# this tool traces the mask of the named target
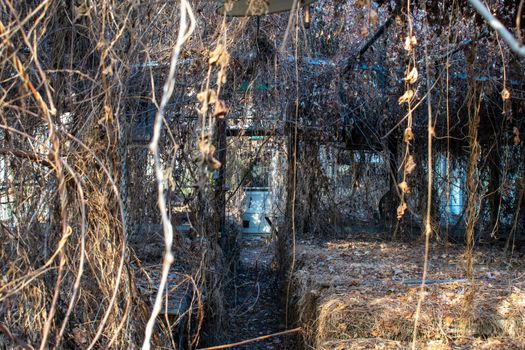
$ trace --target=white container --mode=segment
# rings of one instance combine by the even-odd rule
[[[269,215],[271,207],[270,201],[271,197],[268,188],[264,187],[249,187],[245,189],[245,196],[243,202],[242,227],[241,232],[247,234],[271,234],[271,227]]]

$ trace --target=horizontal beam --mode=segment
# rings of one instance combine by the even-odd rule
[[[228,128],[226,131],[226,135],[229,137],[241,137],[246,136],[244,137],[261,136],[274,136],[279,135],[276,131],[275,129],[253,128],[244,129],[238,128]]]
[[[53,166],[49,159],[44,157],[44,156],[33,153],[31,153],[21,150],[17,149],[5,148],[0,148],[0,155],[7,155],[5,156],[11,155],[20,158],[26,159],[38,164],[40,164],[49,168],[52,168]]]

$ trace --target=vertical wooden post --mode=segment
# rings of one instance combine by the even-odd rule
[[[398,173],[398,169],[397,160],[398,156],[397,139],[393,133],[387,137],[387,148],[389,179],[389,190],[385,196],[385,210],[384,215],[386,219],[386,223],[394,237],[396,235],[395,228],[398,227],[394,224],[397,222],[396,213],[396,209],[399,201],[397,185],[398,181],[397,177]]]
[[[226,172],[227,150],[227,123],[225,118],[218,118],[217,121],[217,158],[221,164],[221,166],[218,170],[218,176],[215,185],[215,206],[217,221],[219,228],[217,238],[218,238],[224,235],[226,220]]]
[[[294,200],[295,185],[294,181],[296,169],[296,142],[297,142],[295,133],[294,132],[294,128],[291,124],[291,121],[287,121],[285,128],[285,133],[287,137],[287,153],[288,151],[287,158],[288,165],[287,172],[287,193],[285,215],[286,215],[285,219],[286,221],[287,231],[291,229],[291,222],[294,218],[292,217],[294,214],[293,206],[295,205]]]
[[[490,220],[489,225],[489,233],[491,233],[493,237],[497,236],[498,232],[499,220],[499,208],[501,200],[499,189],[501,179],[500,178],[500,165],[499,163],[500,159],[498,156],[498,148],[497,146],[490,151],[489,159],[488,163],[490,175],[489,190],[490,195],[489,198]],[[487,239],[491,239],[491,237],[486,237]]]
[[[522,168],[522,196],[525,191],[525,142],[523,141],[522,140],[521,154],[522,162],[521,160]],[[521,206],[522,206],[520,210],[521,211],[522,219],[522,234],[525,235],[525,201],[522,200]]]
[[[286,138],[287,154],[286,190],[284,225],[277,233],[277,254],[279,262],[281,277],[282,281],[287,279],[292,258],[291,253],[291,243],[293,215],[295,215],[294,204],[294,193],[295,189],[294,187],[295,165],[296,161],[295,158],[296,154],[295,149],[295,138],[294,127],[291,123],[289,115],[287,115],[285,125],[284,134]]]

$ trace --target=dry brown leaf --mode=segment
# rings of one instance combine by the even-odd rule
[[[444,323],[448,326],[450,327],[454,322],[454,318],[450,316],[446,316],[444,319]]]
[[[355,3],[355,7],[360,8],[362,8],[366,6],[367,4],[367,0],[356,0]]]
[[[405,174],[410,174],[415,170],[416,166],[416,164],[412,155],[409,155],[405,164],[404,170]]]
[[[378,24],[378,15],[376,11],[372,9],[369,14],[369,21],[371,26],[376,27]]]
[[[228,110],[224,101],[220,100],[219,99],[215,105],[214,117],[223,119],[222,118],[227,114]]]
[[[506,88],[504,88],[501,93],[501,94],[503,101],[505,101],[509,99],[510,99],[511,93],[510,95],[510,91]]]
[[[205,93],[207,92],[203,91],[197,94],[197,99],[200,103],[204,103],[206,99],[207,94]]]
[[[218,99],[215,90],[211,90],[209,91],[208,102],[209,104],[213,104],[217,102]]]
[[[398,185],[402,193],[410,193],[410,188],[407,183],[408,182],[404,181],[402,182]]]
[[[218,160],[213,157],[212,157],[207,160],[208,169],[211,171],[221,169],[219,168],[223,165]]]
[[[517,127],[513,127],[514,140],[514,144],[517,145],[519,145],[521,143],[519,129]]]
[[[201,159],[207,166],[210,171],[219,169],[222,165],[215,157],[216,147],[210,142],[210,137],[206,135],[206,136],[202,137],[198,144],[198,148],[201,154]]]
[[[221,70],[218,74],[217,79],[218,83],[223,84],[225,84],[227,81],[227,75],[225,71]]]
[[[369,33],[367,26],[363,26],[361,29],[360,34],[362,37],[367,37]]]
[[[417,44],[417,40],[415,36],[413,35],[411,36],[407,36],[405,40],[405,44],[404,49],[409,53],[411,53],[413,49]]]
[[[230,58],[230,54],[225,50],[224,50],[217,61],[217,62],[221,67],[225,67],[228,65]]]
[[[407,127],[404,132],[404,142],[408,144],[409,143],[414,140],[414,135],[413,131],[411,127]]]
[[[395,22],[397,26],[402,26],[403,24],[403,22],[400,16],[396,16],[395,18]]]
[[[211,65],[214,64],[218,61],[222,54],[224,50],[224,48],[222,44],[218,44],[216,48],[210,53],[209,61],[207,62]]]
[[[397,211],[397,219],[399,220],[404,216],[407,209],[407,205],[406,202],[403,202],[398,206]]]
[[[418,79],[418,71],[416,67],[413,67],[405,76],[404,80],[410,84],[414,84]]]
[[[399,104],[407,103],[411,102],[414,96],[414,91],[410,89],[409,89],[398,99]]]
[[[202,104],[206,103],[207,101],[207,104],[213,104],[217,102],[217,95],[215,91],[216,90],[209,90],[206,94],[206,91],[203,91],[197,94],[197,100]]]

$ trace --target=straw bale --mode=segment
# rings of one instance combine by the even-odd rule
[[[423,248],[421,244],[386,243],[375,241],[354,241],[350,242],[340,241],[317,244],[302,241],[298,249],[298,268],[294,275],[293,287],[295,314],[299,323],[303,327],[307,344],[318,349],[329,349],[333,345],[359,349],[360,343],[372,342],[369,348],[390,349],[412,341],[415,315],[420,291]],[[474,254],[477,264],[474,284],[464,278],[463,251],[458,248],[449,248],[447,252],[438,246],[432,246],[429,262],[429,273],[420,315],[417,337],[421,348],[460,346],[454,342],[469,338],[469,344],[478,348],[496,349],[497,343],[507,344],[512,339],[515,349],[525,338],[525,296],[523,275],[519,273],[521,265],[519,261],[502,261],[501,254],[495,249],[483,249]],[[468,297],[470,290],[474,296],[471,304]]]

